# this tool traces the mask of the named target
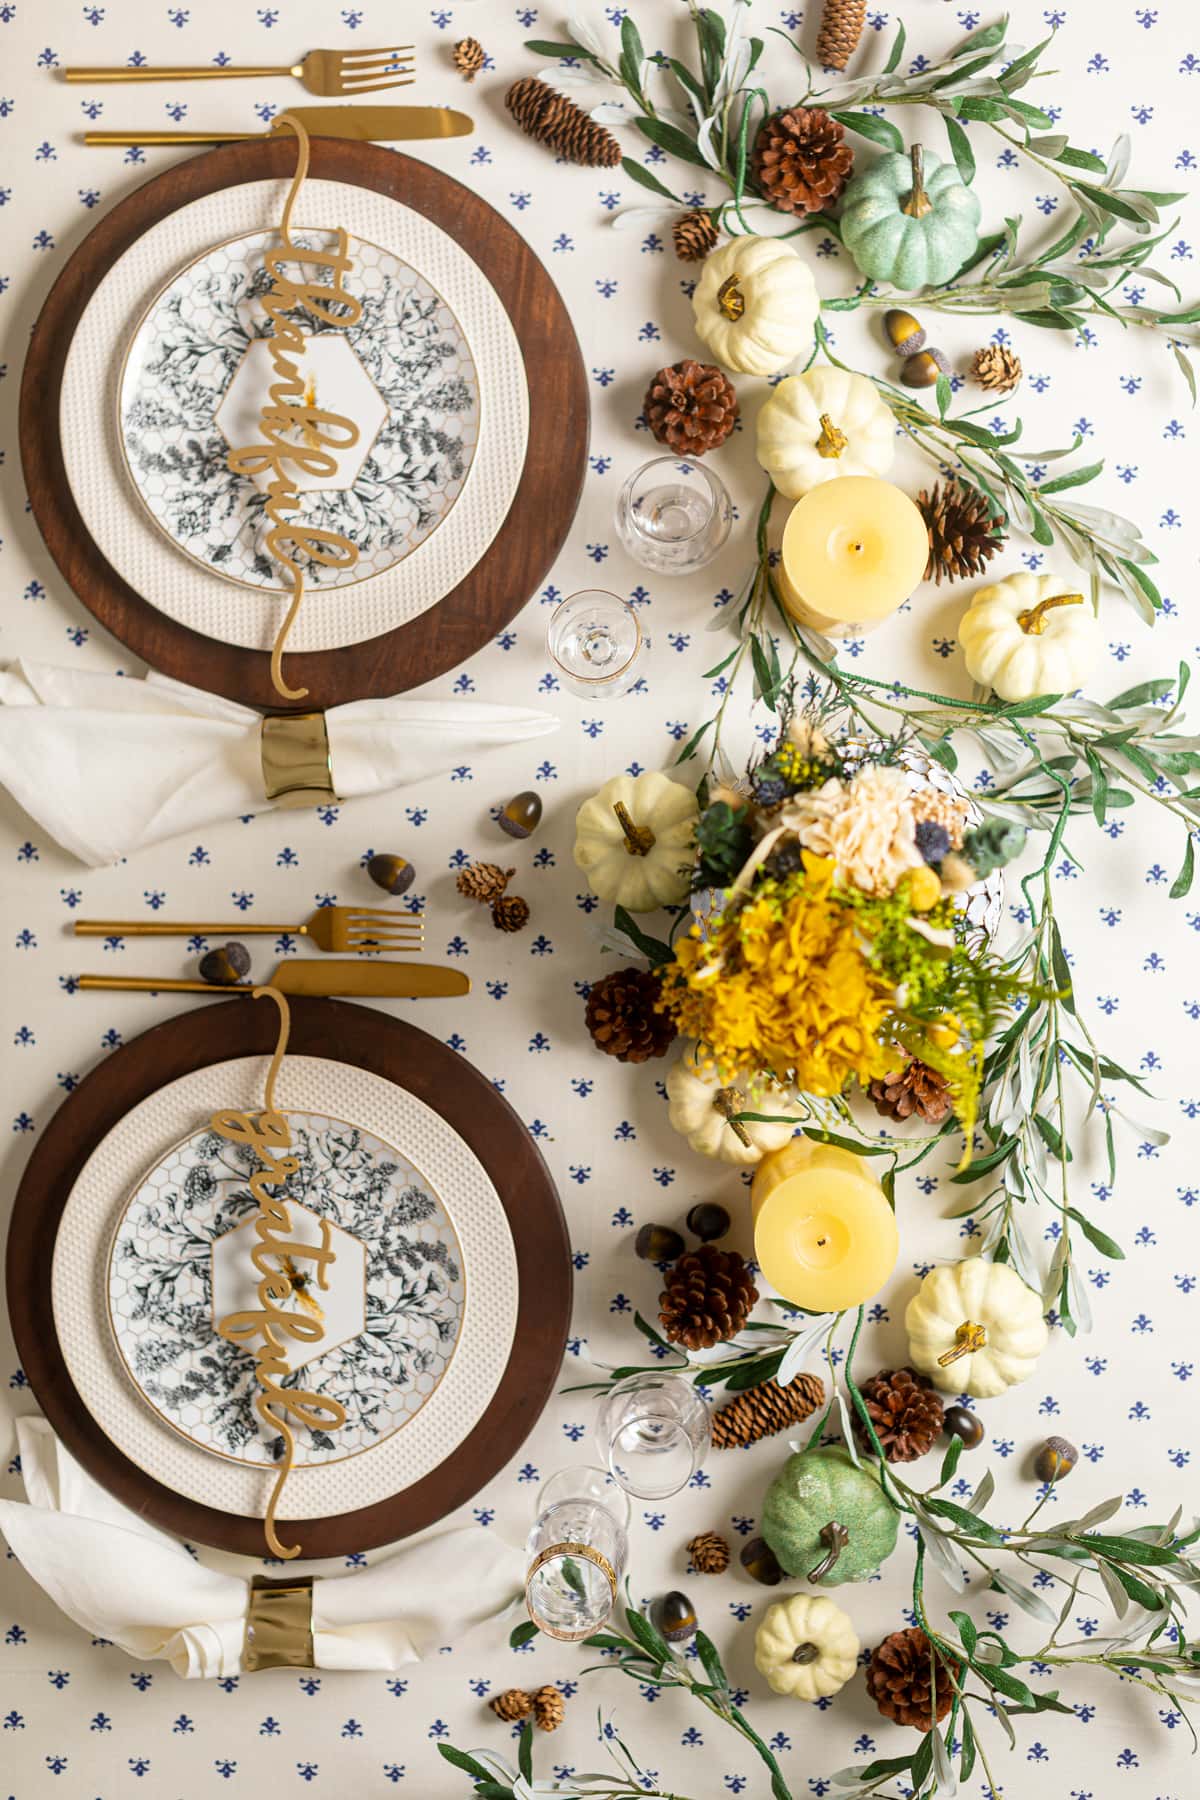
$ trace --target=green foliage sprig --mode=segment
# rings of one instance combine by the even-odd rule
[[[449,1744],[437,1745],[443,1759],[469,1776],[473,1783],[472,1792],[481,1800],[521,1800],[530,1793],[573,1797],[577,1800],[680,1800],[688,1800],[681,1792],[648,1785],[637,1762],[611,1722],[598,1715],[598,1737],[614,1766],[613,1771],[577,1773],[533,1785],[533,1728],[528,1722],[523,1725],[518,1740],[518,1764],[516,1768],[491,1752],[466,1752]]]

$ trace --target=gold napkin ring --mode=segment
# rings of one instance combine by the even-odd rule
[[[530,1592],[534,1577],[541,1567],[551,1559],[562,1556],[578,1557],[591,1563],[602,1571],[608,1582],[612,1601],[616,1601],[618,1590],[618,1578],[612,1565],[604,1555],[590,1544],[577,1542],[562,1542],[546,1546],[534,1559],[527,1572],[525,1588],[526,1608],[545,1635],[568,1637],[567,1633],[559,1633],[537,1619],[530,1604]]]
[[[253,1576],[249,1595],[241,1666],[248,1673],[277,1667],[314,1668],[312,1625],[313,1578]]]
[[[280,807],[294,808],[317,805],[337,799],[334,788],[328,730],[324,712],[316,712],[265,715],[261,722],[260,745],[262,772],[266,798]]]

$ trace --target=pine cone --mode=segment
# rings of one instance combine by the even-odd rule
[[[733,385],[719,368],[687,358],[659,370],[651,380],[643,402],[644,415],[654,438],[677,452],[697,457],[725,442],[733,429],[740,410]]]
[[[524,1690],[514,1688],[505,1691],[493,1698],[488,1704],[497,1717],[506,1722],[514,1723],[529,1717],[534,1708],[534,1698]]]
[[[825,67],[843,70],[860,40],[866,18],[866,0],[825,0],[816,48],[817,61]]]
[[[726,1540],[718,1533],[711,1531],[700,1533],[687,1544],[687,1552],[696,1573],[721,1575],[728,1568],[730,1560],[730,1547]]]
[[[1017,386],[1021,379],[1023,372],[1020,360],[1014,352],[1002,346],[992,345],[975,351],[970,367],[970,372],[975,381],[986,390],[1001,393],[1009,392]]]
[[[461,896],[489,905],[504,893],[509,879],[516,871],[512,868],[505,870],[490,861],[470,865],[460,871],[456,877],[456,888]]]
[[[866,1408],[889,1464],[912,1461],[925,1454],[933,1447],[943,1425],[944,1403],[928,1379],[908,1367],[896,1371],[882,1370],[862,1386],[862,1392]],[[857,1413],[854,1418],[854,1430],[860,1445],[868,1454],[874,1454],[874,1446]]]
[[[530,909],[527,901],[523,897],[512,895],[502,895],[493,901],[491,911],[493,924],[496,929],[508,933],[514,933],[522,929],[530,918]]]
[[[486,54],[481,44],[473,37],[467,37],[454,44],[452,52],[453,67],[469,82],[473,82],[476,76],[485,64]]]
[[[825,1401],[825,1388],[820,1376],[801,1372],[785,1388],[773,1379],[745,1391],[716,1411],[712,1423],[712,1441],[715,1448],[741,1447],[773,1435],[810,1416]]]
[[[693,209],[681,215],[674,223],[672,230],[675,254],[681,261],[700,261],[705,260],[718,241],[718,233],[709,212],[703,209]]]
[[[740,1253],[720,1250],[711,1244],[705,1244],[679,1258],[667,1275],[667,1285],[661,1293],[659,1319],[668,1341],[681,1343],[691,1351],[709,1348],[734,1336],[742,1327],[759,1295]]]
[[[598,1048],[624,1062],[639,1063],[665,1054],[676,1036],[674,1020],[656,1008],[661,991],[659,979],[650,972],[632,967],[610,973],[594,983],[587,998],[585,1020],[589,1033]]]
[[[562,1694],[555,1686],[547,1684],[539,1688],[532,1697],[532,1707],[534,1722],[537,1728],[546,1732],[552,1732],[562,1724],[565,1714],[565,1702]]]
[[[879,1115],[899,1121],[916,1114],[919,1118],[932,1124],[941,1123],[953,1109],[947,1079],[916,1057],[903,1066],[870,1083],[867,1093]]]
[[[618,142],[606,128],[590,119],[574,102],[536,77],[525,77],[514,83],[507,92],[505,103],[514,120],[527,135],[551,149],[568,161],[588,167],[613,167],[620,163],[622,154]]]
[[[927,1731],[950,1711],[954,1692],[954,1677],[959,1673],[959,1665],[936,1655],[936,1684],[931,1712],[931,1669],[934,1654],[925,1633],[918,1626],[894,1631],[872,1652],[866,1678],[867,1689],[882,1714],[896,1722]]]
[[[844,143],[844,127],[821,108],[795,107],[769,116],[758,131],[753,152],[753,174],[762,194],[772,207],[781,212],[800,215],[816,212],[839,197],[848,182],[854,163],[854,151]]]
[[[944,484],[936,484],[931,493],[923,489],[918,495],[917,504],[927,526],[930,549],[924,578],[940,585],[943,576],[949,581],[978,575],[1003,542],[1004,520],[993,513],[992,502],[980,490],[952,479]]]

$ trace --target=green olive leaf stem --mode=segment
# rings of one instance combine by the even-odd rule
[[[688,1800],[679,1790],[647,1785],[647,1778],[610,1719],[597,1712],[597,1736],[617,1773],[570,1773],[532,1791],[590,1800]],[[532,1724],[524,1723],[518,1742],[518,1769],[491,1752],[466,1752],[446,1743],[437,1745],[443,1760],[462,1771],[473,1783],[471,1791],[482,1800],[517,1800],[516,1789],[524,1777],[523,1794],[532,1792],[527,1784],[532,1779],[534,1734]],[[488,1754],[488,1765],[479,1760],[481,1754]]]

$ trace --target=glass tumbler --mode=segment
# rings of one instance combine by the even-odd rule
[[[729,535],[732,518],[732,501],[720,478],[697,462],[663,455],[639,467],[626,481],[618,498],[615,524],[624,547],[643,566],[662,573],[687,573],[703,567],[716,556]]]
[[[652,1500],[665,1499],[683,1489],[703,1462],[712,1440],[709,1410],[694,1385],[677,1376],[652,1373],[631,1378],[615,1387],[600,1406],[596,1430],[612,1476],[627,1493],[639,1498]]]
[[[581,590],[563,600],[550,617],[547,638],[549,656],[562,685],[573,694],[586,699],[604,699],[625,693],[636,677],[638,660],[646,641],[632,605],[606,590]]]
[[[538,1495],[538,1516],[527,1541],[526,1603],[530,1618],[546,1635],[569,1642],[584,1638],[601,1627],[612,1611],[626,1564],[630,1501],[604,1469],[580,1466],[562,1470],[546,1482]]]

